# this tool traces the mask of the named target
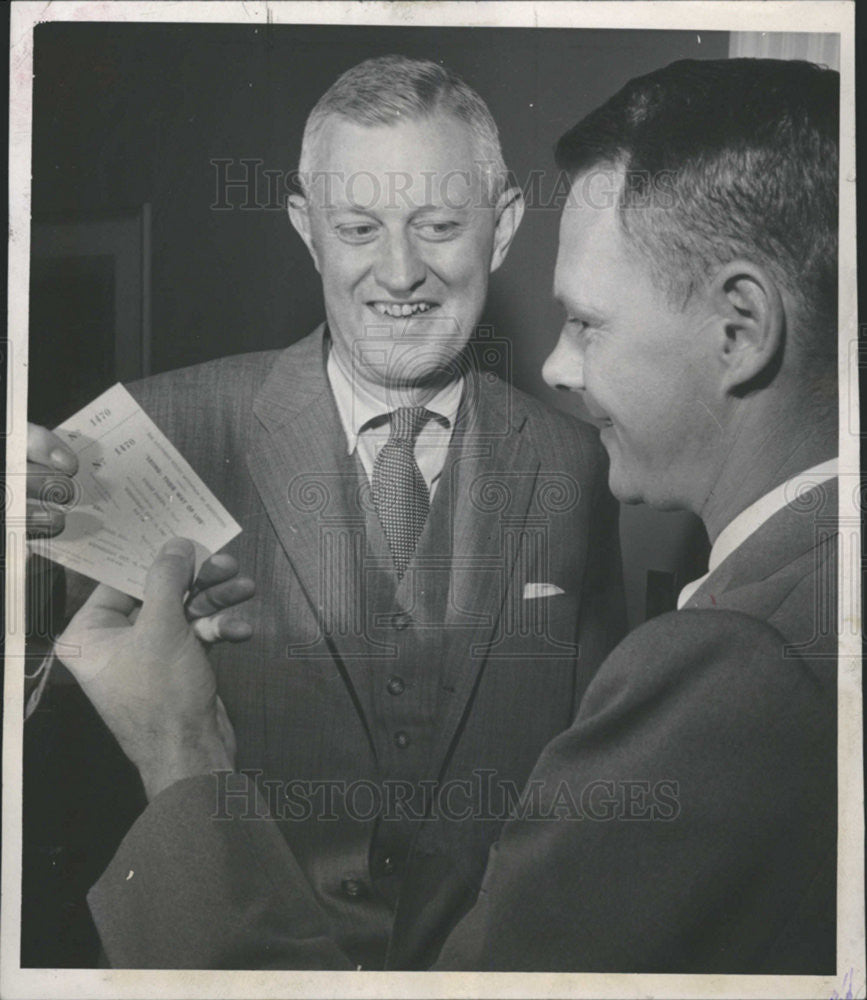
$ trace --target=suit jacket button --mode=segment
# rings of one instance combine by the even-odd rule
[[[394,736],[394,742],[397,747],[402,749],[408,747],[410,743],[410,736],[404,731],[397,731]]]
[[[341,886],[343,893],[350,898],[362,897],[365,893],[365,888],[364,883],[357,879],[353,878],[347,878],[342,881]]]
[[[382,859],[381,868],[384,875],[389,875],[393,873],[396,867],[394,860],[390,855]]]
[[[407,612],[398,612],[393,615],[391,621],[392,627],[396,630],[403,630],[409,627],[413,622],[412,616]]]
[[[405,682],[401,677],[394,675],[389,678],[386,685],[386,688],[389,694],[396,696],[402,694],[405,689]]]

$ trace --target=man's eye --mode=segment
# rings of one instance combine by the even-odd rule
[[[376,234],[376,227],[372,224],[360,224],[345,224],[337,227],[337,232],[340,238],[351,243],[360,243],[367,242],[373,238]]]
[[[456,235],[460,228],[460,224],[453,221],[441,221],[437,222],[429,222],[420,224],[417,228],[421,236],[426,239],[438,241],[448,239]]]

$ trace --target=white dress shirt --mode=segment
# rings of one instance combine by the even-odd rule
[[[369,482],[378,452],[389,439],[390,431],[389,413],[395,409],[395,402],[388,403],[377,397],[365,386],[352,379],[339,363],[333,349],[329,353],[326,369],[328,379],[346,437],[347,453],[351,455],[357,449]],[[464,388],[464,379],[459,379],[450,383],[423,405],[435,415],[420,431],[415,444],[415,460],[428,487],[432,501],[444,466]]]
[[[748,538],[776,513],[786,507],[802,490],[812,488],[837,476],[838,459],[834,458],[800,473],[774,488],[746,508],[731,521],[718,536],[710,551],[708,573],[696,580],[690,582],[681,590],[677,604],[678,610],[683,607],[720,564]]]

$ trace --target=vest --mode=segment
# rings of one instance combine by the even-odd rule
[[[419,821],[429,805],[431,788],[417,778],[427,772],[441,720],[445,682],[444,653],[451,570],[452,509],[450,484],[455,455],[460,449],[460,434],[453,438],[422,535],[405,574],[398,582],[386,538],[369,497],[370,489],[364,469],[356,455],[361,501],[365,516],[365,542],[361,596],[365,634],[380,654],[370,660],[365,694],[382,787],[382,807],[372,839],[369,871],[375,886],[392,905],[396,904],[402,874]]]

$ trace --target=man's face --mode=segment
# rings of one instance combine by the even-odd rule
[[[419,385],[451,369],[482,314],[490,273],[501,263],[520,217],[519,209],[503,210],[490,204],[483,185],[472,135],[466,125],[451,116],[439,115],[393,126],[364,127],[335,116],[325,123],[314,155],[306,205],[292,209],[292,220],[309,247],[323,283],[326,312],[335,352],[346,371],[383,387]]]
[[[713,381],[715,366],[711,337],[705,336],[707,313],[698,292],[682,310],[673,306],[647,266],[623,234],[610,175],[607,186],[603,177],[596,193],[577,179],[561,220],[554,290],[567,315],[557,346],[544,365],[543,376],[550,386],[581,392],[590,417],[601,428],[601,439],[610,457],[609,487],[623,502],[646,502],[658,506],[697,509],[710,489],[710,455],[718,438]]]

